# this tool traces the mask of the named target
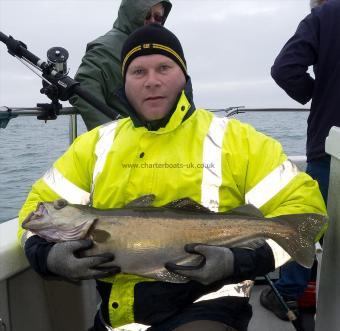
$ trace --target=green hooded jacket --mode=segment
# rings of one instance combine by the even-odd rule
[[[123,86],[121,71],[121,63],[120,58],[122,46],[129,35],[138,28],[144,25],[144,20],[151,7],[161,2],[163,3],[165,10],[165,19],[167,18],[172,6],[169,0],[122,0],[120,7],[118,11],[118,16],[113,25],[112,29],[104,35],[96,39],[88,44],[81,64],[74,79],[79,82],[84,89],[91,91],[94,96],[120,114],[124,117],[128,116],[126,106],[119,100],[115,94],[117,90]],[[73,96],[69,101],[80,113],[85,123],[88,130],[112,120],[78,96]]]

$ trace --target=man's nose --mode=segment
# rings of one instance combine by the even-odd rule
[[[161,82],[159,78],[159,74],[158,73],[154,71],[151,71],[147,74],[145,82],[145,87],[149,88],[151,87],[160,86],[161,84]]]

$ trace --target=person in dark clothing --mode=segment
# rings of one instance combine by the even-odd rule
[[[92,92],[95,97],[118,113],[123,117],[128,116],[126,107],[115,95],[116,91],[123,86],[120,68],[120,55],[123,44],[127,38],[133,31],[142,26],[151,23],[164,24],[170,11],[172,6],[169,0],[122,0],[121,4],[118,11],[118,16],[113,25],[112,29],[104,35],[97,38],[88,44],[86,48],[86,52],[74,79],[81,83],[81,86]],[[70,103],[79,111],[88,130],[90,130],[102,124],[109,122],[111,119],[93,107],[80,97],[75,95],[70,99]]]
[[[327,199],[330,165],[330,156],[325,153],[325,141],[332,126],[340,126],[340,114],[339,110],[340,98],[340,0],[311,0],[312,12],[302,20],[295,33],[287,42],[277,57],[271,70],[271,74],[276,83],[292,98],[302,104],[312,101],[308,120],[306,153],[307,157],[307,173],[318,182],[321,192],[326,203]],[[296,300],[303,295],[311,276],[311,270],[303,267],[293,261],[282,268],[280,278],[275,285],[293,309],[297,307]],[[287,319],[280,306],[272,302],[276,300],[272,291],[266,288],[261,297],[261,303],[267,308],[271,310],[280,318]],[[315,79],[307,71],[310,66],[313,66]]]

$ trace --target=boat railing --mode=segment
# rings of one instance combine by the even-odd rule
[[[0,129],[6,128],[10,120],[19,117],[27,116],[36,117],[41,120],[45,120],[46,116],[49,116],[44,108],[40,107],[14,107],[0,106]],[[206,109],[214,113],[221,113],[228,117],[243,113],[264,112],[307,112],[310,110],[307,108],[247,108],[244,106],[233,106],[229,107],[223,108]],[[52,114],[55,115],[55,119],[61,115],[70,115],[69,128],[69,143],[71,144],[77,136],[78,133],[77,116],[80,113],[73,107],[62,107],[58,112],[58,114]]]
[[[46,114],[46,110],[40,107],[31,107],[33,108],[25,107],[12,107],[2,106],[0,109],[0,129],[5,129],[7,126],[10,120],[19,117],[24,117],[28,116],[32,117],[36,117],[41,120],[44,120]],[[58,114],[54,114],[56,120],[57,116],[63,115],[62,116],[66,115],[70,116],[69,125],[69,143],[71,144],[77,136],[78,132],[77,117],[78,111],[73,107],[64,107],[59,110]]]

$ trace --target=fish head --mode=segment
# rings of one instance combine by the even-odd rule
[[[86,206],[76,205],[69,204],[65,199],[60,199],[53,202],[40,202],[37,206],[36,210],[26,217],[22,224],[23,228],[32,232],[49,241],[56,242],[83,239],[87,237],[87,234],[92,225],[96,221],[96,217],[89,212],[90,208]]]

